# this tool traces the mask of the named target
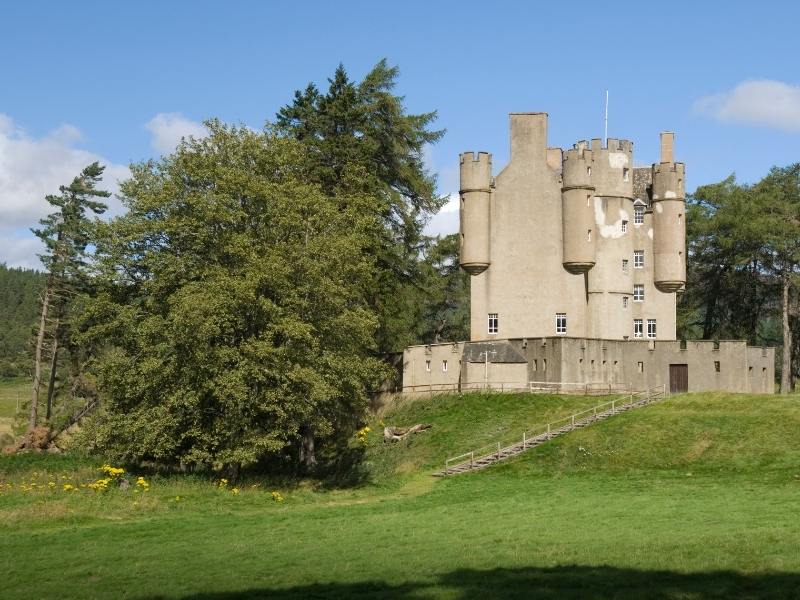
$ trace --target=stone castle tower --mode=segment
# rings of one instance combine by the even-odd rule
[[[649,167],[635,167],[632,142],[617,139],[582,141],[567,150],[547,147],[547,115],[543,113],[512,113],[510,162],[497,174],[493,174],[491,154],[467,152],[460,155],[461,266],[471,277],[471,340],[411,346],[403,351],[403,393],[411,394],[494,389],[583,393],[601,390],[607,393],[658,388],[672,393],[712,390],[774,392],[774,348],[750,348],[745,341],[676,340],[676,296],[686,284],[684,164],[673,161],[673,133],[661,133],[661,160]]]
[[[646,168],[633,167],[633,142],[617,139],[581,141],[569,149],[547,148],[547,115],[543,113],[511,113],[511,152],[509,164],[493,177],[491,154],[466,152],[460,155],[460,177],[461,267],[471,275],[471,341],[516,338],[562,336],[613,340],[640,339],[676,340],[676,294],[684,288],[686,278],[684,165],[673,160],[673,133],[661,133],[661,161]]]

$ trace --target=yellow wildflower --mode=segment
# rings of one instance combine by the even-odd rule
[[[111,466],[107,464],[105,464],[99,469],[104,472],[108,475],[112,477],[119,477],[124,473],[124,469]]]

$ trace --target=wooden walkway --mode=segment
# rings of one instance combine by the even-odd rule
[[[518,441],[505,446],[499,441],[496,446],[488,446],[446,459],[444,470],[433,473],[434,476],[446,476],[460,474],[482,469],[502,460],[512,457],[571,431],[588,426],[596,422],[607,419],[615,415],[648,405],[663,399],[666,395],[664,386],[631,394],[627,397],[604,403],[554,422],[530,432],[524,432]]]

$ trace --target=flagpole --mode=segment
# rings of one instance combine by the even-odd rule
[[[604,144],[607,148],[608,142],[608,109],[609,93],[606,89],[605,96],[605,111],[604,126],[605,124],[604,131]]]

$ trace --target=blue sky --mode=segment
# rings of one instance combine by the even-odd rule
[[[604,89],[610,89],[609,136],[634,140],[636,163],[645,165],[656,159],[659,130],[675,130],[677,158],[687,163],[688,190],[735,172],[742,181],[756,181],[772,166],[800,161],[800,69],[796,39],[800,10],[799,2],[574,2],[570,3],[438,1],[416,2],[139,2],[27,2],[4,5],[0,58],[0,262],[35,267],[36,243],[26,231],[47,209],[42,196],[68,181],[85,163],[98,157],[109,165],[109,187],[126,174],[126,165],[171,149],[182,134],[202,134],[199,122],[211,116],[259,127],[310,80],[323,84],[340,61],[358,79],[383,56],[402,70],[397,91],[405,96],[409,111],[439,110],[438,126],[447,130],[445,138],[428,152],[430,167],[440,175],[440,193],[457,192],[457,154],[469,149],[493,151],[497,170],[508,158],[507,113],[517,111],[547,111],[550,115],[550,145],[567,146],[580,139],[602,136]],[[432,220],[431,232],[447,232],[457,227],[456,213],[449,209]]]

